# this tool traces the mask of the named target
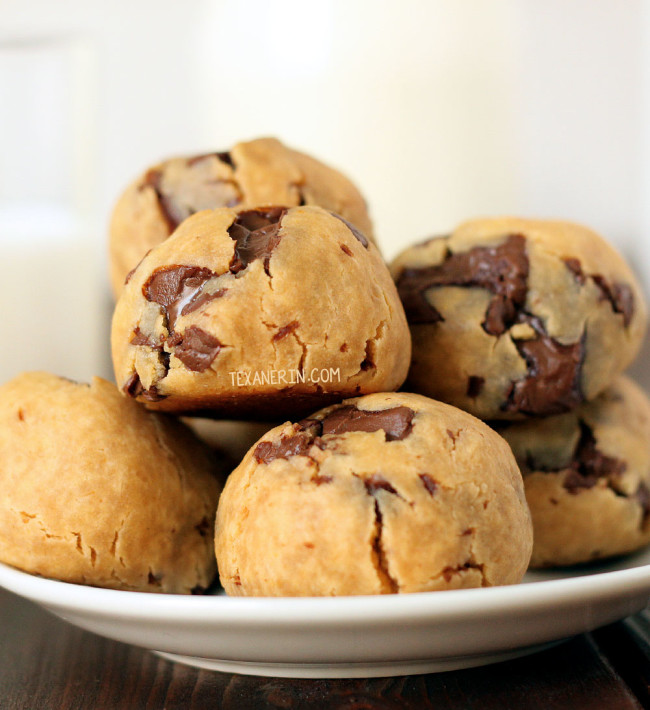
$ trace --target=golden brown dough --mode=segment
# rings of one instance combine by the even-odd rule
[[[534,546],[531,565],[537,567],[570,565],[630,552],[650,543],[650,403],[645,393],[629,379],[621,376],[614,384],[594,400],[583,405],[573,412],[541,420],[501,425],[498,430],[510,444],[523,472],[525,488],[534,524]]]
[[[190,593],[209,586],[217,569],[212,545],[214,516],[221,485],[212,454],[185,426],[167,417],[151,413],[120,395],[114,385],[95,377],[90,385],[82,385],[45,373],[24,373],[0,387],[0,560],[30,573],[81,584],[138,591]]]
[[[266,433],[227,480],[217,513],[215,545],[221,582],[228,594],[248,596],[314,596],[404,593],[519,583],[527,567],[532,547],[532,527],[520,473],[507,443],[486,425],[463,411],[418,395],[401,393],[373,394],[334,405],[297,424],[287,423]]]
[[[355,185],[342,174],[307,155],[289,148],[275,138],[263,138],[237,144],[228,152],[172,158],[151,167],[125,190],[117,202],[111,219],[109,248],[111,280],[114,294],[119,295],[129,271],[133,269],[148,250],[163,242],[185,218],[198,211],[220,207],[236,207],[240,209],[272,205],[319,205],[340,214],[356,226],[372,241],[373,232],[365,201]]]
[[[588,228],[567,222],[503,218],[476,219],[460,225],[450,236],[435,238],[406,250],[394,260],[391,268],[407,313],[413,339],[413,360],[407,384],[410,389],[458,406],[484,419],[519,419],[529,416],[548,416],[568,411],[601,393],[636,357],[645,333],[647,311],[643,292],[627,263],[608,243]]]
[[[410,360],[410,336],[404,312],[387,267],[373,244],[341,217],[321,208],[304,206],[240,211],[224,208],[197,213],[183,222],[172,236],[152,251],[135,270],[117,303],[112,326],[112,347],[117,386],[152,409],[179,413],[202,412],[238,419],[277,420],[283,417],[299,415],[354,394],[397,389],[406,377]]]

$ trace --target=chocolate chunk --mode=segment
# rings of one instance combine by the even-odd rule
[[[253,453],[258,463],[269,463],[277,458],[287,458],[297,455],[305,456],[311,447],[315,445],[322,449],[327,448],[327,442],[320,438],[329,434],[338,435],[352,431],[374,432],[383,429],[385,433],[386,441],[402,440],[409,434],[412,428],[413,410],[406,407],[398,407],[376,412],[359,410],[353,406],[346,406],[336,409],[322,420],[310,418],[305,419],[294,425],[294,434],[286,436],[275,442],[260,442]],[[380,477],[374,475],[368,480],[382,488]]]
[[[614,312],[623,315],[624,326],[628,327],[633,317],[635,308],[634,299],[634,295],[630,287],[626,284],[615,283],[610,285],[608,281],[601,275],[593,275],[592,278],[595,284],[601,290],[601,299],[609,301]]]
[[[228,165],[233,168],[235,167],[230,152],[218,152],[214,153],[201,154],[197,155],[188,159],[186,164],[191,167],[200,162],[208,158],[215,157],[222,162]]]
[[[311,432],[299,430],[294,434],[290,436],[284,436],[278,441],[273,442],[265,441],[257,445],[253,454],[257,462],[268,464],[278,458],[288,459],[292,456],[306,456],[314,441],[314,437]]]
[[[628,327],[632,320],[635,308],[634,297],[632,290],[628,285],[615,283],[612,287],[612,301],[614,311],[623,315],[624,326]]]
[[[296,330],[300,325],[299,321],[293,321],[288,324],[280,328],[277,333],[276,332],[272,338],[272,341],[277,342]]]
[[[428,493],[433,497],[436,493],[438,488],[438,484],[429,474],[423,473],[418,475]]]
[[[549,336],[539,318],[526,314],[521,314],[517,322],[529,324],[538,335],[534,339],[514,341],[518,351],[527,363],[528,371],[525,377],[512,384],[504,410],[539,416],[547,416],[572,410],[584,400],[580,386],[580,378],[584,354],[584,338],[571,345],[564,345]]]
[[[206,302],[224,295],[226,290],[222,289],[210,294],[203,293],[203,289],[207,281],[218,275],[214,272],[204,267],[192,266],[173,265],[156,268],[142,288],[143,294],[148,301],[158,303],[163,307],[167,320],[168,331],[173,332],[178,317],[197,309]]]
[[[139,398],[151,402],[156,402],[163,399],[167,396],[159,394],[156,387],[152,385],[149,389],[145,390],[137,373],[133,373],[126,382],[123,387],[123,391],[129,396],[133,398]]]
[[[398,494],[394,487],[384,477],[379,474],[374,474],[367,478],[364,479],[364,484],[367,491],[370,495],[374,495],[378,490],[384,490],[394,495],[398,495]]]
[[[202,372],[209,368],[223,346],[218,339],[197,326],[190,326],[181,334],[176,333],[168,339],[168,343],[173,349],[174,355],[189,369],[196,372]]]
[[[221,161],[232,166],[232,160],[229,153],[210,153],[195,156],[185,161],[186,170],[181,178],[180,187],[171,186],[163,187],[163,169],[154,169],[147,171],[140,188],[151,187],[155,192],[162,217],[166,222],[169,233],[173,232],[182,221],[199,210],[226,206],[233,207],[242,200],[238,184],[233,180],[214,177],[193,169],[206,159],[216,156]]]
[[[145,335],[141,332],[139,327],[136,327],[133,333],[133,335],[129,343],[136,346],[145,346],[149,347],[153,349],[162,349],[162,341],[157,342],[152,338]]]
[[[320,421],[322,429],[322,436],[358,431],[371,433],[380,430],[384,431],[386,441],[402,440],[408,436],[412,429],[412,422],[415,412],[408,407],[400,406],[378,411],[370,411],[360,410],[351,404],[337,408]]]
[[[265,272],[270,275],[269,264],[272,253],[281,240],[280,229],[282,217],[286,214],[287,208],[283,207],[271,207],[267,208],[256,209],[240,212],[228,230],[229,235],[236,243],[233,257],[229,267],[231,273],[236,274],[243,270],[252,262],[258,259],[263,259]]]
[[[475,398],[479,396],[483,388],[485,381],[484,377],[476,376],[470,376],[468,379],[467,396],[471,398]]]
[[[519,311],[525,304],[529,269],[525,238],[521,235],[509,235],[505,242],[497,247],[476,247],[466,252],[454,253],[448,252],[445,259],[440,265],[420,268],[406,268],[399,277],[397,285],[409,322],[413,324],[438,322],[443,319],[439,312],[428,303],[425,293],[432,288],[447,286],[481,287],[491,292],[493,296],[487,309],[483,327],[486,332],[492,335],[501,335],[513,324]]]
[[[582,269],[581,262],[576,258],[567,258],[563,260],[567,268],[575,275],[576,281],[580,284],[584,284],[586,280],[586,277]]]
[[[330,212],[330,214],[345,224],[350,230],[355,238],[368,250],[369,245],[368,241],[364,234],[359,230],[352,224],[347,220],[340,215],[334,212]]]
[[[642,509],[643,515],[642,520],[642,524],[644,524],[650,515],[650,490],[646,484],[642,481],[640,482],[636,492],[635,497]]]
[[[599,479],[605,478],[610,481],[622,475],[626,469],[626,463],[616,458],[606,456],[599,451],[591,427],[581,420],[579,423],[581,435],[573,455],[573,459],[568,468],[563,484],[569,493],[576,494],[582,489],[588,489],[594,487]]]
[[[339,245],[342,251],[347,255],[352,257],[353,256],[353,252],[347,246],[343,244],[341,244]]]

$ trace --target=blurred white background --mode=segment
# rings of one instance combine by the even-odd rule
[[[110,376],[108,345],[109,296],[105,268],[106,225],[113,202],[126,184],[151,163],[171,155],[225,149],[240,140],[272,134],[342,170],[358,183],[367,198],[387,258],[410,242],[448,229],[467,217],[501,213],[568,218],[589,224],[619,246],[650,284],[650,26],[650,3],[639,0],[464,0],[406,0],[387,2],[364,0],[275,0],[195,0],[183,4],[150,0],[57,0],[3,0],[0,11],[0,296],[8,342],[0,351],[0,382],[23,369],[38,367],[83,380],[96,373]]]

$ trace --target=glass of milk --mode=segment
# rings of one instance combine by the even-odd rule
[[[103,312],[104,290],[100,260],[103,247],[93,221],[96,188],[93,59],[91,47],[78,37],[14,37],[0,42],[0,303],[4,344],[0,351],[0,384],[23,370],[41,369],[82,381],[96,374],[107,374],[107,318]]]

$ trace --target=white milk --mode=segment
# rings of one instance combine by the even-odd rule
[[[24,205],[0,210],[0,247],[2,254],[0,265],[0,303],[2,318],[3,345],[0,349],[0,383],[25,370],[42,369],[77,380],[87,381],[94,374],[110,375],[107,365],[108,339],[108,314],[104,302],[103,276],[98,262],[96,241],[92,240],[71,217],[61,210],[42,204]]]

